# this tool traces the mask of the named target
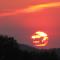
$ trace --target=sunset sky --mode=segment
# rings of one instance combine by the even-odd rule
[[[35,34],[33,33],[39,30],[43,31],[48,34],[49,39],[48,48],[60,48],[60,0],[1,0],[0,3],[0,34],[5,35],[12,36],[16,39],[17,39],[19,43],[26,44],[32,46],[33,46],[32,40],[31,38],[32,34]]]

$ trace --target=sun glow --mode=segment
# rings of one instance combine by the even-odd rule
[[[48,43],[48,35],[46,33],[39,31],[35,32],[36,33],[32,36],[33,42],[33,44],[36,46],[46,46]]]

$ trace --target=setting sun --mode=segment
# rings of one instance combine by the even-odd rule
[[[46,33],[39,31],[35,32],[35,33],[32,37],[34,46],[47,46],[48,42],[48,35]]]

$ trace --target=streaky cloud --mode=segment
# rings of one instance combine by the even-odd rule
[[[11,12],[6,13],[8,12],[4,13],[0,13],[0,16],[6,16],[17,15],[23,13],[32,13],[41,11],[42,9],[55,7],[60,7],[60,2],[52,2],[50,3],[40,4],[27,7],[28,8],[21,9],[17,9]]]

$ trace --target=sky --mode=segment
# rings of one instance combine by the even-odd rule
[[[40,30],[48,34],[49,40],[48,46],[46,47],[51,48],[60,48],[60,0],[1,0],[0,3],[0,34],[4,35],[13,36],[18,42],[22,44],[26,44],[32,46],[33,46],[32,39],[31,40],[32,33],[33,35],[36,31]]]

